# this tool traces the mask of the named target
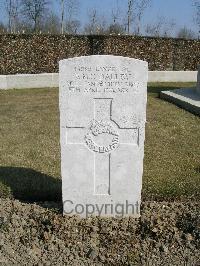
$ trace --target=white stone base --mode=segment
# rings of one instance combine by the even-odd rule
[[[183,82],[196,82],[197,80],[197,71],[149,71],[148,76],[148,82],[156,83],[169,82],[175,82],[179,83]]]
[[[57,73],[44,73],[40,74],[26,74],[6,75],[0,75],[0,89],[20,89],[39,88],[49,88],[58,87],[59,80],[59,74]]]
[[[3,89],[18,89],[39,88],[49,88],[58,87],[59,85],[59,74],[57,73],[43,73],[41,74],[27,74],[5,75],[0,75],[0,90]],[[149,71],[148,74],[148,82],[154,82],[152,83],[160,82],[158,83],[167,82],[196,82],[197,80],[197,71]]]
[[[197,115],[200,115],[200,96],[197,92],[196,88],[181,88],[183,89],[178,89],[171,91],[162,91],[160,94],[160,98],[168,101],[173,103],[182,108],[188,111]]]

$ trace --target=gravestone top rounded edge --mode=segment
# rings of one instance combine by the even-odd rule
[[[81,56],[73,57],[65,59],[60,60],[59,63],[60,64],[64,63],[65,61],[65,63],[71,61],[80,60],[84,60],[85,58],[85,60],[93,58],[93,59],[98,58],[108,58],[125,60],[131,60],[133,61],[142,63],[148,66],[148,62],[147,61],[135,58],[127,57],[129,56],[123,57],[125,56],[111,55],[90,55],[86,56]]]

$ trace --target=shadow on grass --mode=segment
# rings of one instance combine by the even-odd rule
[[[36,171],[32,169],[27,168],[15,167],[0,167],[0,185],[7,187],[7,191],[11,194],[6,196],[11,196],[17,199],[25,201],[61,201],[62,197],[61,180],[45,174]]]

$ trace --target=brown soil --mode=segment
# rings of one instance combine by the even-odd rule
[[[163,265],[200,265],[200,207],[199,202],[190,201],[186,202],[144,202],[142,206],[141,215],[140,219],[126,218],[120,219],[95,217],[97,218],[80,219],[77,217],[62,216],[62,205],[58,203],[49,202],[33,204],[27,203],[23,203],[17,200],[5,199],[0,199],[0,265]]]

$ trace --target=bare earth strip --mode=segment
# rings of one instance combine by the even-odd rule
[[[200,261],[200,233],[199,202],[176,202],[172,203],[164,202],[144,202],[141,211],[142,215],[140,219],[126,218],[97,218],[80,219],[77,217],[64,217],[60,214],[60,210],[54,210],[51,208],[60,208],[59,204],[48,203],[28,204],[22,203],[16,200],[0,199],[0,265],[92,265],[158,265],[162,266],[173,265],[199,265]]]

